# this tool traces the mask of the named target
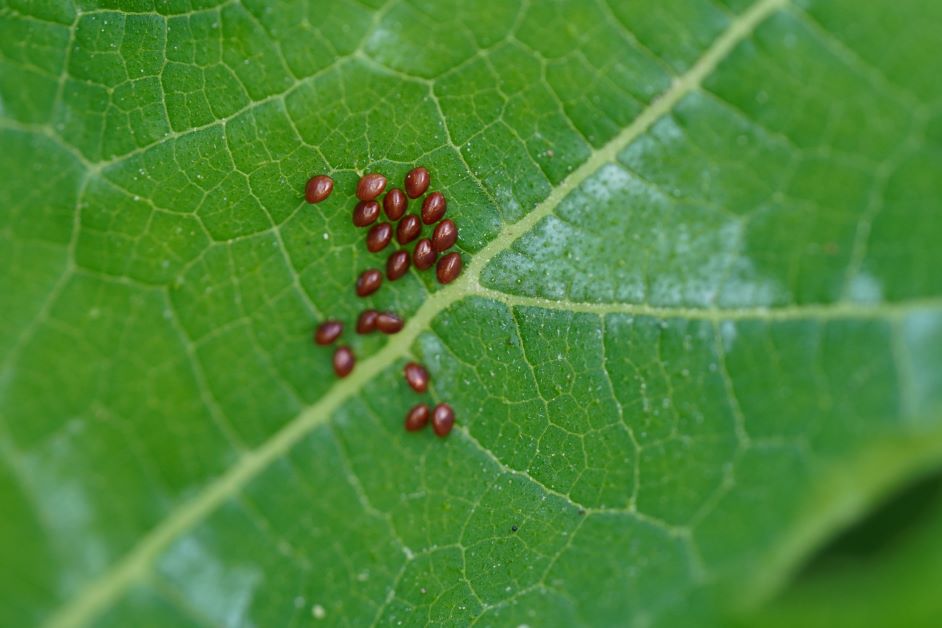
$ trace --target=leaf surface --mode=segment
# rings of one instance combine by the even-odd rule
[[[0,498],[4,507],[0,624],[128,625],[443,624],[680,625],[717,623],[762,603],[824,538],[865,511],[876,498],[942,459],[942,90],[932,61],[942,56],[942,5],[916,0],[889,2],[747,0],[485,2],[112,1],[42,4],[7,0],[0,11],[0,162],[8,175],[0,188],[0,292],[5,323],[0,329]],[[348,331],[365,301],[352,294],[356,275],[385,258],[367,253],[349,217],[357,174],[378,169],[397,182],[415,164],[427,165],[459,228],[465,272],[447,288],[414,271],[367,301],[406,314],[408,326],[394,338],[353,337]],[[458,427],[446,441],[402,430],[401,419],[417,398],[401,381],[402,365],[413,358],[429,366],[432,399],[450,402]],[[326,317],[343,319],[360,361],[350,378],[334,380],[327,350],[310,345],[311,327]],[[334,196],[315,208],[302,202],[304,182],[319,171],[336,179]]]

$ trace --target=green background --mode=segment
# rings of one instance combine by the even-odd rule
[[[0,0],[0,487],[1,625],[516,625],[929,625],[942,610],[934,585],[942,572],[942,501],[936,480],[918,486],[801,568],[830,538],[942,462],[942,41],[942,3],[926,0],[475,0],[283,0]],[[367,252],[349,217],[358,174],[379,170],[396,182],[417,163],[427,166],[459,229],[465,272],[447,288],[414,271],[363,301],[351,289],[358,273],[385,260]],[[452,403],[458,426],[446,440],[402,430],[402,417],[418,397],[402,384],[402,365],[412,358],[427,364],[433,380],[427,399]],[[360,362],[351,377],[336,381],[327,350],[310,344],[312,326],[327,317],[344,319]],[[394,338],[354,337],[348,328],[364,304],[403,312],[408,326]],[[321,171],[337,180],[334,195],[316,207],[302,202],[304,182]]]

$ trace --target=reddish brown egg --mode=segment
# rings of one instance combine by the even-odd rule
[[[443,252],[455,244],[457,237],[457,228],[453,221],[449,219],[445,219],[438,223],[435,228],[433,233],[432,242],[433,248],[438,252]]]
[[[376,330],[377,319],[379,314],[376,310],[370,309],[362,311],[357,320],[356,329],[357,333],[362,334],[370,333]]]
[[[377,252],[382,250],[391,242],[393,233],[392,225],[386,222],[382,222],[370,228],[366,240],[367,249],[371,252]]]
[[[416,245],[413,252],[413,262],[416,268],[420,270],[424,270],[430,268],[435,262],[437,255],[433,247],[432,241],[426,238],[422,238]]]
[[[318,203],[324,200],[331,194],[334,183],[330,177],[325,175],[318,175],[313,177],[307,182],[305,190],[305,197],[308,203]]]
[[[456,252],[452,252],[439,259],[436,268],[436,273],[439,283],[444,284],[448,284],[458,277],[461,271],[462,265],[460,254]]]
[[[382,273],[376,269],[368,269],[359,276],[356,282],[356,292],[358,296],[364,297],[370,295],[380,288],[382,281]]]
[[[355,357],[351,349],[346,346],[341,346],[335,350],[333,357],[333,366],[336,376],[343,378],[351,373],[355,365]]]
[[[430,176],[427,169],[421,166],[413,169],[407,174],[404,181],[406,192],[410,198],[417,198],[426,192],[430,184]]]
[[[427,196],[423,202],[421,210],[422,221],[426,224],[432,224],[441,219],[445,212],[447,207],[447,201],[441,192],[434,192]]]
[[[404,325],[404,321],[397,315],[391,312],[383,312],[378,314],[376,321],[376,328],[380,331],[386,334],[394,334],[401,331]]]
[[[417,431],[422,429],[428,424],[431,413],[427,404],[418,404],[410,409],[406,416],[404,424],[406,430],[411,431]]]
[[[408,252],[404,250],[400,250],[391,254],[387,260],[387,277],[390,281],[394,281],[400,278],[406,274],[410,265],[410,257]]]
[[[421,233],[421,223],[418,217],[413,214],[408,214],[401,220],[397,226],[397,240],[400,245],[407,244],[416,238]]]
[[[408,362],[404,368],[404,375],[407,382],[412,389],[419,393],[425,392],[428,387],[429,376],[427,370],[421,365],[415,362]]]
[[[356,227],[364,227],[369,225],[376,221],[380,214],[380,207],[378,202],[372,200],[370,201],[360,201],[355,207],[353,213],[353,222]]]
[[[383,202],[383,206],[386,214],[389,220],[395,221],[402,217],[408,206],[408,200],[404,192],[398,188],[392,188],[385,196]]]
[[[432,413],[432,426],[436,434],[440,437],[446,436],[452,429],[455,418],[453,410],[447,403],[438,403],[435,407]]]
[[[371,173],[365,175],[359,180],[356,191],[357,198],[363,201],[368,201],[373,200],[379,196],[385,189],[387,182],[386,178],[382,175],[377,173]]]
[[[315,330],[314,339],[315,343],[319,345],[328,345],[332,343],[342,334],[343,328],[343,323],[335,320],[329,320],[320,324]]]

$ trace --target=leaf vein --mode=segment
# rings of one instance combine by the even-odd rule
[[[476,287],[481,270],[488,262],[555,209],[558,204],[601,166],[614,160],[618,154],[672,108],[687,94],[696,89],[721,61],[765,19],[784,5],[787,0],[761,0],[733,21],[727,30],[718,37],[699,60],[664,93],[639,114],[633,122],[607,144],[596,151],[524,218],[508,226],[476,255],[461,278],[449,286],[431,295],[416,312],[404,330],[392,338],[380,351],[361,363],[353,375],[339,382],[320,400],[307,408],[254,451],[246,453],[224,474],[180,507],[172,511],[120,560],[94,579],[56,611],[47,623],[56,626],[80,625],[96,617],[118,599],[135,582],[148,573],[154,560],[173,541],[200,523],[220,505],[228,500],[310,432],[327,421],[334,411],[365,384],[406,352],[413,341],[438,313],[473,292],[468,289]]]

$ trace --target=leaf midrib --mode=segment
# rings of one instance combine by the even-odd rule
[[[942,310],[942,298],[913,299],[894,302],[878,302],[872,303],[848,301],[778,306],[766,306],[735,308],[666,306],[613,302],[592,302],[548,299],[543,297],[512,294],[477,285],[471,295],[487,298],[504,304],[510,307],[529,307],[570,312],[596,314],[601,316],[616,314],[666,319],[699,320],[717,322],[737,320],[774,321],[803,320],[898,320],[916,312],[937,311]]]
[[[631,124],[605,145],[595,151],[522,220],[507,226],[489,243],[476,254],[461,277],[452,284],[430,295],[419,308],[401,332],[395,336],[377,353],[360,363],[352,375],[334,385],[326,395],[303,411],[254,451],[247,452],[225,473],[189,500],[173,510],[120,560],[91,582],[49,618],[47,626],[77,626],[92,620],[119,598],[130,585],[148,573],[156,557],[177,538],[195,526],[317,427],[326,422],[339,406],[356,393],[369,381],[408,352],[413,342],[440,312],[466,296],[495,294],[480,287],[480,273],[489,262],[556,209],[561,201],[604,165],[615,160],[618,154],[677,104],[683,97],[699,88],[702,82],[730,52],[770,15],[787,4],[788,0],[761,0],[732,20],[729,26],[686,73],[676,78],[670,88],[643,110]]]

